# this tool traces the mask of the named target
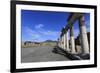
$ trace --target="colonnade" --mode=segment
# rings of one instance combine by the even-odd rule
[[[78,20],[79,24],[80,37],[81,41],[81,49],[83,54],[89,54],[89,48],[87,35],[86,28],[85,20],[84,15],[86,14],[78,13],[71,13],[68,18],[68,24],[64,27],[62,28],[60,36],[58,42],[58,46],[69,52],[73,53],[71,54],[76,54],[75,45],[74,34],[73,30],[74,32],[73,25],[76,20]],[[68,37],[68,33],[70,33],[70,42],[69,41]],[[68,44],[70,43],[70,45]]]

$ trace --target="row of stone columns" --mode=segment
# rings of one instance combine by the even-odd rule
[[[74,40],[74,32],[73,32],[74,30],[73,30],[73,25],[72,24],[69,24],[69,25],[72,25],[72,26],[70,26],[70,28],[68,30],[65,28],[62,29],[62,32],[59,39],[59,47],[63,48],[65,50],[74,54],[76,54],[76,50],[75,50],[75,40]],[[85,18],[84,18],[84,15],[83,15],[78,18],[77,18],[79,22],[79,29],[80,29],[81,47],[82,48],[82,52],[83,54],[89,54],[89,45],[88,44],[87,32],[86,33]],[[70,46],[69,46],[69,40],[68,40],[68,30],[70,30]],[[72,23],[74,23],[73,21]],[[72,17],[75,18],[75,17]],[[70,19],[72,19],[70,18]],[[75,15],[74,15],[75,16]],[[77,15],[76,16],[77,16]],[[72,21],[72,20],[71,20]]]

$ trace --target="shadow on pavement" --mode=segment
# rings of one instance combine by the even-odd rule
[[[72,54],[68,52],[57,46],[55,47],[54,47],[52,51],[53,53],[62,55],[70,59],[71,60],[85,60],[90,59],[90,58],[89,54],[84,54],[86,55],[82,54]]]

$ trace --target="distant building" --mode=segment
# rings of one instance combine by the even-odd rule
[[[25,41],[26,42],[22,42],[22,46],[36,46],[41,44],[37,42]]]
[[[30,41],[26,41],[25,40],[24,45],[28,45],[33,43]]]
[[[57,41],[47,40],[43,42],[38,42],[26,41],[21,43],[21,45],[24,49],[26,47],[30,47],[43,46],[56,46],[57,45]]]

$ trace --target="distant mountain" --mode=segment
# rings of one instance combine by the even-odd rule
[[[29,41],[22,41],[22,43],[38,43],[49,42],[56,42],[58,41],[51,40],[48,40],[41,42]]]
[[[43,42],[56,42],[58,41],[49,40],[47,40],[45,41]]]

